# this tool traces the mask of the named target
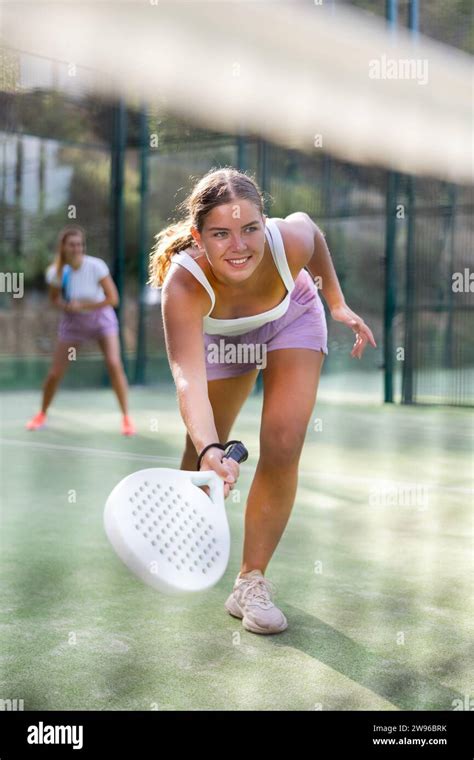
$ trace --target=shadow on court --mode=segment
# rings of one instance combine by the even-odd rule
[[[387,700],[401,710],[452,710],[452,700],[463,697],[459,692],[444,686],[435,680],[416,671],[402,666],[395,659],[388,659],[373,653],[339,631],[297,608],[285,603],[285,610],[291,618],[291,629],[271,639],[273,645],[299,650]],[[351,709],[358,709],[355,704]]]

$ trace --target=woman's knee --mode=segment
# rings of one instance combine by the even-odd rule
[[[297,464],[299,460],[304,442],[306,433],[306,429],[289,424],[275,424],[262,429],[260,437],[260,460],[278,467],[282,467]]]
[[[108,372],[112,374],[116,374],[121,373],[123,369],[121,359],[118,357],[106,357],[106,364]]]
[[[45,383],[54,382],[59,382],[65,374],[68,365],[62,366],[64,365],[53,365],[50,369],[46,377]]]

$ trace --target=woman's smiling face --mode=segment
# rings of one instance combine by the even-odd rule
[[[64,260],[75,269],[81,265],[84,252],[84,242],[82,237],[80,234],[72,233],[67,235],[67,236],[63,243],[63,248]]]
[[[260,210],[250,201],[243,199],[236,199],[235,201],[217,206],[206,215],[201,233],[194,227],[191,231],[200,251],[204,252],[217,278],[225,282],[236,283],[245,280],[251,276],[263,258],[265,243],[265,217],[261,215]]]

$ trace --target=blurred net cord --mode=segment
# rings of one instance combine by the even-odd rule
[[[465,183],[472,181],[472,59],[465,53],[398,27],[396,35],[383,21],[351,8],[305,3],[241,2],[181,2],[162,0],[158,2],[2,3],[2,36],[7,45],[39,55],[45,55],[94,69],[99,73],[94,82],[97,93],[121,96],[135,103],[138,99],[153,102],[159,92],[173,111],[205,127],[226,131],[256,133],[273,143],[312,153],[319,134],[325,150],[342,159]]]

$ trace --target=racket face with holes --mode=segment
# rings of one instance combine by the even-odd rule
[[[218,495],[212,500],[190,480],[194,473],[164,468],[150,468],[133,473],[122,480],[111,493],[105,507],[104,524],[107,535],[117,554],[132,572],[148,584],[165,593],[202,591],[216,584],[225,572],[230,554],[230,532],[224,505],[223,484],[214,472],[211,492]]]

